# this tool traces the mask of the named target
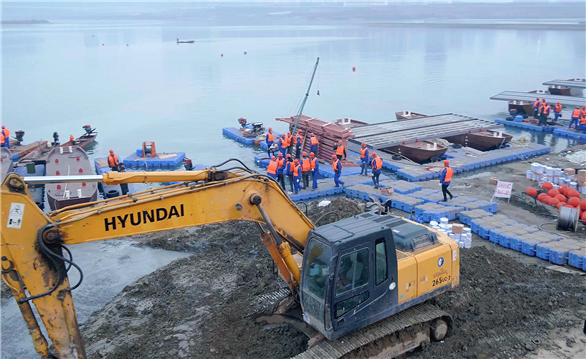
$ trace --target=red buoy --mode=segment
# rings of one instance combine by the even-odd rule
[[[79,173],[83,173],[83,169],[81,167],[79,170]]]
[[[57,185],[57,188],[55,189],[59,190],[62,189],[61,185]]]
[[[223,57],[224,56],[222,52],[221,57]]]
[[[60,172],[58,171],[56,171],[56,176],[59,176],[60,174]]]
[[[59,162],[59,160],[57,159],[55,159],[55,163],[58,164]]]
[[[127,44],[127,48],[129,45],[130,44]]]
[[[356,68],[354,67],[352,67],[352,71],[355,72],[356,70]]]
[[[102,43],[102,46],[104,46],[104,43]]]

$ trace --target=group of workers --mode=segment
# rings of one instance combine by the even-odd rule
[[[536,100],[533,105],[534,111],[534,118],[539,119],[538,126],[547,126],[547,120],[552,108],[545,99],[536,98]],[[576,130],[586,131],[586,105],[580,109],[580,106],[576,106],[572,113],[570,123],[568,128],[572,128],[572,124]],[[554,125],[561,116],[562,106],[560,102],[557,102],[553,108],[554,113],[554,117],[553,121]]]
[[[306,152],[302,152],[302,158],[294,160],[291,154],[279,152],[277,157],[272,156],[267,169],[267,175],[277,181],[284,190],[286,188],[285,181],[285,175],[289,180],[291,192],[298,194],[299,190],[305,188],[309,188],[310,173],[312,177],[312,190],[317,189],[317,182],[319,170],[319,163],[313,151],[310,153],[308,158]]]
[[[274,135],[272,128],[269,129],[265,139],[267,146],[267,152],[268,156],[274,156],[277,152],[282,154],[284,159],[288,153],[293,156],[300,161],[301,158],[301,152],[303,141],[299,134],[293,135],[289,131],[287,134],[283,134],[279,137]],[[319,146],[319,142],[314,133],[310,133],[310,151],[317,157]]]
[[[10,132],[3,124],[0,133],[0,147],[6,147],[9,149],[11,148],[10,143],[9,134],[10,136]]]

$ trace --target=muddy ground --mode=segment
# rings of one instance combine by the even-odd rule
[[[254,322],[254,316],[247,317],[254,297],[285,286],[274,272],[272,261],[258,237],[260,232],[255,224],[236,223],[186,229],[146,236],[140,239],[143,245],[195,253],[191,257],[178,260],[125,288],[122,293],[89,319],[82,327],[90,358],[202,358],[287,358],[304,351],[307,346],[307,336],[289,326],[267,326]],[[461,284],[457,289],[431,301],[454,316],[453,334],[443,342],[431,344],[423,350],[408,355],[416,357],[518,358],[542,350],[548,350],[563,354],[563,350],[585,346],[586,339],[568,335],[567,331],[579,327],[586,317],[586,276],[550,271],[539,265],[523,263],[510,256],[481,246],[461,251]],[[314,221],[334,209],[343,218],[361,212],[365,204],[337,198],[328,207],[308,206],[308,216]],[[335,216],[327,215],[319,224],[335,220]]]

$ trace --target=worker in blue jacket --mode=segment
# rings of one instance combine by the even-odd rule
[[[299,159],[300,159],[301,155],[301,151],[302,141],[301,136],[298,134],[297,134],[294,139],[296,150],[296,158]]]
[[[311,152],[310,155],[310,160],[312,175],[312,182],[313,180],[312,187],[312,191],[313,191],[318,188],[317,183],[317,182],[319,170],[319,163],[313,152]]]
[[[269,150],[272,145],[274,141],[274,135],[270,126],[269,129],[269,130],[266,136],[267,152],[268,156],[271,156],[271,154]]]
[[[441,170],[440,175],[440,182],[442,189],[442,191],[444,198],[443,202],[447,202],[447,195],[449,195],[451,200],[454,197],[448,189],[449,184],[450,185],[453,174],[453,170],[449,165],[449,161],[445,159],[444,164],[444,168]]]
[[[291,194],[294,190],[294,180],[293,175],[294,165],[293,160],[290,153],[286,155],[287,161],[285,165],[285,175],[288,177],[291,191]]]
[[[361,171],[360,175],[365,174],[363,175],[367,176],[368,167],[369,151],[365,143],[361,143],[361,152],[360,150],[361,157]]]
[[[284,176],[284,171],[286,163],[285,158],[284,159],[282,153],[279,152],[277,159],[277,179],[283,190],[286,190]]]
[[[379,179],[382,169],[383,164],[383,160],[379,157],[373,151],[372,156],[373,158],[371,164],[372,169],[373,173],[372,179],[373,179],[374,186],[377,190],[379,187]]]
[[[293,173],[294,189],[294,193],[298,195],[298,191],[302,188],[300,184],[301,180],[302,172],[301,166],[298,159],[293,160]]]
[[[340,179],[341,173],[343,167],[341,162],[335,154],[333,155],[332,156],[333,161],[332,163],[332,167],[335,173],[334,177],[335,187],[341,187],[338,185],[344,185],[344,181],[343,183]]]

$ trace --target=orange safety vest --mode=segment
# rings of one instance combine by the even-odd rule
[[[311,146],[318,145],[319,143],[316,137],[311,137]]]
[[[535,101],[533,106],[534,108],[538,108],[540,103],[538,99],[537,101]]]
[[[337,155],[344,155],[344,147],[342,145],[338,145],[336,152]]]
[[[302,166],[302,171],[305,172],[306,172],[311,170],[311,166],[310,162],[308,158],[303,158],[301,162]]]
[[[453,173],[453,169],[450,167],[444,167],[444,170],[443,168],[442,173],[445,169],[446,170],[446,174],[444,179],[444,183],[447,182],[451,182],[452,177]]]
[[[7,128],[3,128],[5,129],[1,129],[3,130],[1,131],[3,135],[7,138],[9,138],[10,132]]]
[[[310,159],[311,168],[312,170],[316,168],[317,158],[312,158],[314,159]]]
[[[561,104],[556,104],[555,108],[555,112],[561,112],[562,108]]]
[[[361,153],[361,157],[362,159],[366,158],[366,151],[368,151],[368,148],[364,147],[366,148],[362,148],[360,152]]]
[[[5,138],[3,134],[0,132],[0,144],[3,144],[5,142]]]
[[[541,110],[547,103],[545,102],[541,102],[539,105],[539,109]]]
[[[586,116],[586,110],[582,110],[581,114],[582,112],[582,116]]]
[[[551,109],[550,105],[546,105],[543,109],[543,113],[547,115],[549,115]]]
[[[277,165],[279,169],[280,168],[283,167],[285,163],[285,159],[283,157],[282,159],[278,160],[280,159],[275,160],[277,161]]]
[[[74,136],[72,135],[70,135],[70,141],[73,142],[74,140]]]
[[[119,160],[117,155],[113,154],[115,155],[109,155],[108,158],[108,162],[110,167],[114,167],[118,165],[119,164]]]
[[[271,160],[267,168],[267,173],[275,175],[277,170],[277,166],[278,166],[276,161]]]
[[[294,136],[288,136],[286,139],[287,148],[288,147],[290,147],[292,141],[292,137]]]
[[[285,139],[281,138],[281,148],[287,148],[288,146],[288,142],[286,138]]]
[[[581,119],[580,124],[582,125],[586,125],[586,116],[583,116]]]
[[[295,177],[299,177],[299,170],[301,166],[299,165],[295,165],[297,166],[294,166],[293,176]]]
[[[374,172],[382,168],[382,162],[383,162],[381,158],[379,157],[374,157],[371,164]]]
[[[581,111],[578,109],[574,109],[573,114],[572,112],[572,117],[576,117],[576,118],[580,117]]]
[[[270,131],[267,135],[267,136],[269,142],[273,142],[274,139],[272,131],[271,133]]]
[[[335,159],[332,163],[332,167],[334,171],[335,171],[339,170],[337,168],[337,163],[338,163],[341,162],[337,159]],[[340,168],[343,168],[343,165],[340,163]]]

